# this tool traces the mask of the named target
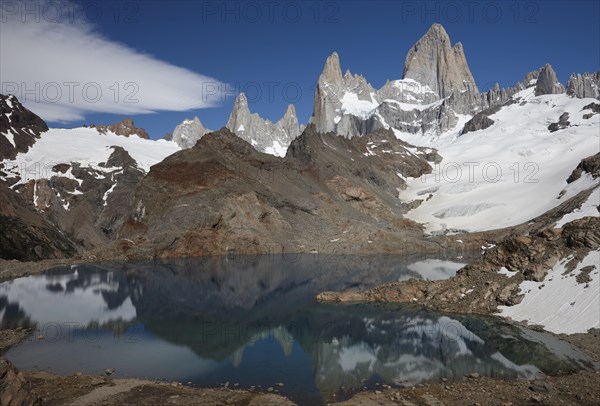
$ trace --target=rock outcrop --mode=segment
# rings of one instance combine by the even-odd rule
[[[441,98],[449,97],[453,92],[469,91],[477,93],[478,89],[467,63],[462,44],[458,42],[453,47],[447,33],[441,25],[436,23],[432,25],[426,34],[416,42],[405,58],[403,79],[413,79],[419,83],[426,85]]]
[[[40,137],[43,132],[48,131],[46,123],[38,116],[23,106],[14,95],[0,95],[0,160],[9,159],[14,159],[19,152],[26,152]]]
[[[274,252],[309,252],[313,250],[332,253],[388,252],[405,244],[421,247],[429,244],[420,239],[422,232],[419,226],[401,217],[406,208],[398,201],[398,190],[406,186],[404,178],[417,176],[432,169],[428,161],[440,158],[429,148],[414,148],[396,138],[391,131],[381,130],[367,136],[347,139],[331,133],[319,134],[311,124],[289,147],[285,158],[281,159],[257,152],[250,144],[226,129],[207,134],[193,148],[179,151],[153,167],[138,189],[132,210],[120,237],[128,241],[126,254],[131,258],[191,256],[226,254],[230,251],[252,254]]]
[[[102,246],[116,238],[133,203],[133,196],[144,175],[144,171],[138,167],[136,162],[122,147],[112,146],[113,151],[106,162],[102,162],[95,166],[88,166],[78,162],[66,162],[55,165],[47,178],[33,179],[13,186],[19,198],[23,200],[22,204],[32,208],[35,212],[64,233],[64,237],[74,241],[86,249],[90,249]],[[40,255],[40,259],[50,257],[49,255]],[[63,250],[69,253],[74,251]]]
[[[326,302],[388,302],[411,303],[442,311],[470,313],[495,313],[500,305],[511,306],[521,302],[524,295],[519,285],[525,280],[542,282],[549,270],[561,260],[565,260],[567,273],[573,272],[582,258],[591,251],[597,250],[600,246],[600,217],[586,217],[569,222],[561,229],[550,226],[523,234],[513,234],[504,238],[491,248],[486,250],[482,257],[457,271],[456,276],[440,281],[428,281],[412,279],[407,281],[389,283],[371,289],[359,291],[354,290],[342,292],[324,292],[316,296],[318,300]],[[509,277],[498,272],[503,267],[515,274]]]
[[[480,112],[475,115],[472,119],[467,122],[464,126],[461,134],[466,134],[466,133],[480,130],[485,129],[489,127],[494,124],[494,121],[488,117],[488,113],[484,112]]]
[[[562,114],[561,115],[558,121],[550,124],[547,129],[551,132],[555,132],[559,130],[564,129],[570,126],[569,118],[569,114],[570,113],[566,112]]]
[[[58,226],[40,214],[18,194],[9,188],[2,182],[0,182],[0,222],[2,229],[0,236],[0,259],[14,259],[22,261],[36,261],[44,259],[63,258],[75,255],[79,246],[60,230]]]
[[[571,183],[579,179],[584,172],[589,174],[595,179],[600,177],[600,152],[592,156],[582,159],[581,161],[575,169],[571,174],[567,180],[567,183]]]
[[[563,85],[559,83],[555,72],[550,64],[545,64],[541,69],[538,76],[535,87],[535,95],[537,96],[551,94],[557,94],[564,93],[565,89]]]
[[[206,129],[197,116],[192,119],[187,119],[185,120],[175,128],[168,140],[174,141],[182,148],[190,148],[194,146],[199,139],[212,130]]]
[[[128,137],[135,135],[141,138],[145,139],[149,139],[149,136],[145,129],[136,127],[133,120],[128,117],[120,122],[114,124],[108,125],[94,125],[90,126],[97,129],[99,133],[104,134],[108,131],[112,132],[117,135]]]
[[[0,362],[0,404],[3,406],[35,406],[42,405],[42,399],[31,393],[30,386],[24,376],[11,362],[1,357]]]
[[[251,113],[249,109],[247,97],[244,93],[240,93],[235,100],[233,108],[226,126],[226,128],[244,140],[248,142],[258,151],[282,157],[285,155],[287,148],[290,144],[301,132],[295,109],[293,105],[289,105],[283,117],[276,123],[263,119],[256,113]]]
[[[593,73],[575,74],[574,72],[569,79],[567,87],[567,94],[574,97],[581,98],[595,98],[600,99],[600,71]]]

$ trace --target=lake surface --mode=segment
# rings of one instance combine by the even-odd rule
[[[414,278],[442,279],[453,275],[461,265],[450,262],[407,257],[331,257],[315,255],[292,256],[220,257],[147,262],[85,265],[56,268],[40,275],[21,278],[0,284],[0,327],[33,326],[36,330],[31,338],[4,354],[20,368],[44,370],[61,374],[83,373],[102,374],[108,367],[116,370],[114,376],[162,379],[203,386],[228,386],[274,388],[301,404],[320,404],[328,400],[346,398],[357,391],[384,383],[395,386],[458,379],[469,373],[512,379],[530,379],[549,374],[571,371],[593,365],[582,352],[550,335],[503,323],[498,318],[442,314],[404,305],[319,304],[313,298],[320,291],[370,287],[385,282]]]

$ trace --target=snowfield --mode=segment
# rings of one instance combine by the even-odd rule
[[[358,95],[351,92],[346,92],[340,101],[342,102],[341,111],[344,115],[349,114],[354,116],[359,117],[364,120],[370,117],[375,109],[378,107],[377,101],[359,100]]]
[[[435,165],[433,173],[408,180],[408,188],[399,194],[403,201],[423,200],[420,206],[408,213],[407,217],[424,224],[429,232],[452,229],[474,232],[513,226],[527,221],[555,207],[580,191],[596,186],[600,183],[586,174],[568,186],[566,180],[581,160],[598,152],[600,143],[600,115],[596,114],[587,120],[581,117],[590,110],[581,110],[595,99],[575,99],[565,94],[534,96],[532,87],[518,93],[515,98],[521,97],[521,101],[505,107],[489,117],[496,122],[489,128],[459,136],[463,123],[459,123],[456,129],[438,137],[424,137],[396,132],[397,137],[409,142],[438,148],[443,160],[439,165]],[[568,112],[571,125],[567,128],[551,133],[547,127],[564,112]]]
[[[149,140],[140,138],[136,136],[126,137],[109,132],[101,135],[95,128],[77,128],[73,129],[52,129],[42,134],[39,140],[25,153],[19,153],[15,160],[4,160],[6,171],[21,176],[20,184],[32,179],[49,178],[56,174],[51,170],[55,164],[62,163],[78,162],[83,166],[90,166],[96,169],[107,170],[98,166],[99,163],[106,162],[113,150],[110,146],[119,146],[124,148],[136,161],[140,169],[148,172],[151,166],[161,161],[166,157],[180,150],[179,146],[174,142],[163,140]]]
[[[567,334],[584,333],[589,329],[600,327],[600,251],[592,251],[579,263],[574,271],[565,275],[565,265],[571,258],[565,258],[550,270],[543,282],[525,281],[520,285],[520,291],[526,295],[520,304],[513,306],[500,306],[501,316],[508,317],[518,321],[526,320],[530,323],[542,325],[545,329],[554,333],[563,333]],[[593,270],[588,274],[591,279],[590,283],[580,283],[576,281],[576,277],[585,266],[594,266]]]

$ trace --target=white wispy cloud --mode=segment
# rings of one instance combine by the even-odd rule
[[[3,2],[0,11],[0,80],[2,93],[14,93],[26,106],[46,120],[66,122],[84,119],[86,113],[144,114],[160,111],[183,111],[215,106],[222,101],[215,89],[222,89],[224,85],[217,80],[174,65],[122,44],[110,40],[102,36],[93,24],[81,17],[81,13],[73,12],[78,6],[73,3],[62,3],[64,15],[57,18],[56,8],[43,8],[49,2]]]

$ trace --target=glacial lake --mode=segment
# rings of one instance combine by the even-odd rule
[[[43,370],[59,374],[103,374],[107,368],[115,368],[114,376],[159,379],[206,387],[220,387],[227,383],[229,387],[264,390],[271,387],[302,405],[320,404],[335,399],[344,399],[365,388],[373,389],[382,384],[403,387],[420,383],[459,379],[470,373],[509,379],[531,379],[592,366],[589,359],[571,345],[547,334],[504,323],[499,318],[438,313],[407,305],[363,304],[320,304],[313,299],[320,291],[371,287],[380,283],[411,278],[443,279],[453,275],[461,264],[403,256],[339,257],[307,254],[292,256],[216,257],[130,263],[91,264],[54,268],[44,274],[20,278],[0,284],[0,317],[2,329],[26,326],[36,329],[31,337],[5,354],[18,368]]]

